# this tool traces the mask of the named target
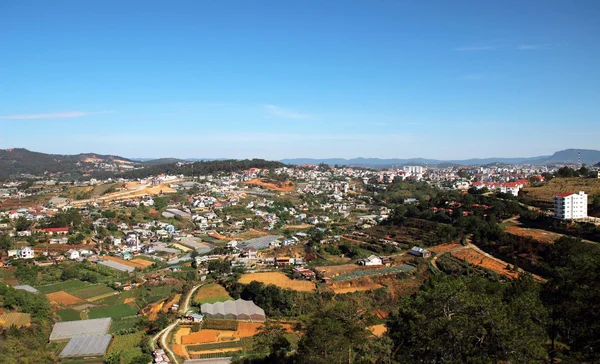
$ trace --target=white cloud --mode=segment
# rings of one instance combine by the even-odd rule
[[[295,111],[282,108],[271,104],[263,105],[269,117],[276,117],[288,119],[311,119],[314,118],[310,115],[302,114]]]
[[[10,115],[0,116],[0,119],[9,120],[21,120],[44,119],[52,119],[69,118],[73,118],[82,117],[90,115],[101,114],[114,113],[115,111],[84,112],[84,111],[69,111],[65,112],[46,113],[38,114],[26,114]]]
[[[453,49],[456,51],[485,51],[498,49],[494,46],[462,46],[464,47],[459,47]]]
[[[517,46],[518,51],[519,50],[538,50],[547,49],[547,47],[542,45],[532,44],[524,44]]]

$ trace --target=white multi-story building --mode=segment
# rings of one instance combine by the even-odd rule
[[[21,259],[33,259],[34,257],[34,252],[32,248],[31,247],[25,246],[18,251],[18,257]]]
[[[577,193],[563,193],[555,195],[554,202],[554,218],[565,220],[566,219],[579,219],[587,217],[587,203],[588,195],[581,191]]]
[[[404,166],[403,169],[407,174],[414,175],[422,175],[424,172],[424,167],[420,166]]]

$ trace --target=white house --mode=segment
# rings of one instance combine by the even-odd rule
[[[67,259],[74,260],[75,260],[79,259],[80,255],[79,251],[78,251],[74,249],[71,249],[67,251],[66,254]]]
[[[555,195],[554,200],[554,218],[565,220],[566,219],[579,219],[587,217],[587,204],[588,196],[585,192],[581,191],[577,193],[563,193]]]
[[[27,246],[25,246],[18,251],[18,257],[21,259],[30,259],[34,258],[34,252],[32,248]]]
[[[379,257],[374,255],[370,255],[370,256],[364,259],[359,260],[358,263],[359,265],[372,266],[379,266],[383,264],[382,259]]]
[[[419,257],[428,258],[431,256],[431,252],[423,248],[418,247],[414,245],[410,252],[411,254]]]

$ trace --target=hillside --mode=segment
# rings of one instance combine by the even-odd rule
[[[131,165],[136,163],[126,158],[112,155],[103,155],[92,153],[86,153],[74,155],[66,155],[48,154],[30,151],[22,148],[16,148],[14,149],[0,149],[0,179],[7,179],[16,174],[23,174],[42,175],[46,173],[78,173],[93,170],[96,164],[103,163],[118,165]]]
[[[561,193],[574,193],[580,191],[585,191],[589,196],[590,204],[594,197],[600,195],[600,179],[592,178],[576,178],[555,178],[543,185],[534,187],[530,186],[523,188],[523,194],[526,196],[535,200],[547,202],[552,202],[556,194]]]
[[[176,175],[183,174],[189,176],[195,176],[212,174],[220,172],[229,172],[246,170],[252,168],[274,168],[283,167],[284,163],[273,161],[269,161],[261,159],[254,159],[250,160],[220,160],[188,163],[181,165],[177,163],[152,165],[123,173],[119,175],[126,178],[142,178],[153,175],[164,174],[169,174]]]

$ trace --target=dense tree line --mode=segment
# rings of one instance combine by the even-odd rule
[[[129,171],[119,175],[124,178],[144,178],[150,176],[161,174],[166,174],[177,175],[182,174],[188,176],[210,175],[220,172],[232,172],[246,170],[252,168],[271,169],[285,166],[282,162],[269,161],[260,159],[244,160],[228,160],[206,161],[182,164],[177,163],[157,165],[153,165]]]

